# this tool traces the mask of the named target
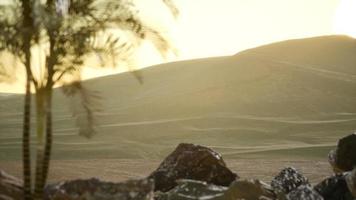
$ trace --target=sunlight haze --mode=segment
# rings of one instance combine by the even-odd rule
[[[342,0],[337,9],[336,12],[334,20],[334,29],[335,33],[340,34],[345,34],[353,37],[356,38],[356,25],[355,27],[356,21],[356,1],[354,0]]]
[[[220,200],[258,200],[356,200],[356,0],[0,0],[0,84],[0,134],[0,199],[38,200],[43,199],[72,199],[91,200],[99,199]]]
[[[170,14],[167,8],[158,0],[134,0],[138,7],[140,17],[147,23],[152,24],[160,29],[165,36],[171,40],[172,44],[178,51],[178,56],[171,55],[163,59],[149,42],[144,42],[142,47],[135,53],[131,69],[137,69],[168,61],[181,60],[209,57],[232,55],[243,50],[278,41],[323,35],[344,34],[355,37],[356,33],[356,5],[356,0],[286,0],[271,0],[267,1],[255,0],[175,0],[181,14],[176,21]],[[125,71],[129,68],[121,66],[115,69],[100,70],[89,68],[84,70],[83,78],[91,78]],[[0,85],[0,92],[20,92],[22,87],[16,86]]]

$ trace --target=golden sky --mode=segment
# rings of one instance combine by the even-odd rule
[[[133,67],[137,69],[159,63],[175,60],[179,60],[218,56],[231,55],[243,50],[261,45],[283,40],[333,34],[347,34],[356,38],[356,0],[235,0],[175,0],[176,3],[180,10],[180,16],[176,21],[169,14],[168,10],[161,2],[161,0],[135,0],[140,11],[140,15],[145,22],[161,29],[163,33],[169,36],[172,42],[179,52],[177,57],[170,57],[164,61],[149,42],[144,43],[143,47],[138,50],[135,56],[136,60]],[[121,67],[115,70],[108,70],[100,71],[91,69],[84,72],[84,77],[89,78],[100,75],[109,74],[114,72],[125,71],[126,67]],[[0,85],[0,92],[19,91],[19,87]]]

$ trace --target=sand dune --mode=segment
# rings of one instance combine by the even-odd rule
[[[311,158],[324,159],[326,154],[340,137],[356,130],[356,43],[354,39],[339,35],[287,41],[264,46],[242,52],[233,56],[193,60],[170,63],[155,66],[141,70],[145,82],[141,84],[128,73],[113,75],[86,81],[88,88],[100,92],[101,98],[102,112],[97,115],[99,133],[90,140],[76,136],[76,128],[65,99],[58,88],[54,96],[54,131],[55,135],[54,152],[54,159],[159,159],[167,155],[180,142],[197,143],[215,148],[230,159],[244,156],[279,157],[291,159],[307,156]],[[0,160],[15,160],[20,159],[21,120],[22,96],[0,96]]]

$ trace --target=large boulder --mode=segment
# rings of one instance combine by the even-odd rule
[[[23,184],[21,180],[10,175],[1,170],[0,171],[0,200],[13,200],[22,199],[23,197],[23,190],[22,186]]]
[[[275,176],[271,182],[271,185],[273,189],[279,198],[281,198],[286,195],[300,186],[304,185],[305,186],[310,186],[310,184],[307,178],[305,177],[293,167],[288,167],[283,169]]]
[[[93,177],[92,179],[68,181],[49,185],[45,189],[45,199],[52,200],[153,200],[154,194],[153,190],[154,186],[153,181],[148,179],[138,180],[131,180],[126,182],[120,183],[114,183],[101,181]]]
[[[155,180],[155,190],[164,192],[169,190],[173,188],[177,185],[177,180],[182,179],[189,179],[203,181],[212,184],[223,186],[229,186],[238,176],[229,169],[227,167],[225,163],[220,154],[216,152],[209,148],[197,145],[191,144],[179,144],[177,148],[171,153],[149,177]]]
[[[329,153],[329,161],[333,168],[336,173],[339,173],[353,170],[353,169],[356,165],[356,133],[345,136],[338,141],[337,148]]]
[[[340,174],[328,178],[324,180],[315,186],[314,189],[326,200],[354,200],[354,199],[348,188],[345,178],[345,174]]]

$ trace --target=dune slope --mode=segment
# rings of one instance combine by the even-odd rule
[[[169,63],[155,66],[142,70],[144,81],[141,85],[131,74],[126,73],[94,79],[84,82],[90,89],[100,92],[102,111],[98,116],[98,134],[90,140],[77,136],[73,120],[69,112],[67,100],[56,90],[54,107],[55,141],[54,156],[59,159],[64,158],[82,159],[93,158],[162,158],[180,142],[191,142],[212,147],[229,158],[252,156],[324,157],[326,152],[334,146],[338,138],[356,130],[356,40],[342,36],[325,36],[319,37],[281,42],[247,50],[233,56],[203,59]],[[20,159],[21,118],[22,98],[16,96],[4,98],[0,97],[1,104],[0,121],[0,159]]]

